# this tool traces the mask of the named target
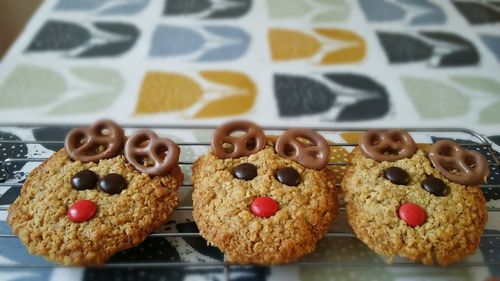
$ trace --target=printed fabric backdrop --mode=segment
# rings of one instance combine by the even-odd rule
[[[233,118],[250,119],[265,125],[352,127],[398,126],[411,127],[459,127],[471,129],[487,136],[498,152],[500,141],[500,0],[121,0],[50,0],[43,3],[14,45],[0,63],[0,124],[61,124],[88,123],[103,117],[110,117],[121,123],[154,125],[217,124]],[[454,267],[443,270],[434,268],[344,267],[286,266],[282,267],[242,267],[232,271],[231,280],[396,280],[415,280],[421,277],[461,280],[480,280],[500,273],[499,267]],[[220,267],[168,269],[67,269],[44,267],[40,269],[16,269],[1,267],[1,280],[58,280],[73,276],[86,280],[125,280],[130,277],[172,280],[222,280],[224,275]],[[154,237],[146,240],[141,246],[114,257],[113,262],[128,261],[132,257],[140,261],[222,261],[223,255],[199,238],[168,238]],[[360,264],[383,260],[355,239],[322,239],[318,248],[335,250],[316,253],[323,260],[359,259]],[[68,130],[42,126],[34,129],[5,129],[0,132],[0,140],[47,140],[62,139]],[[48,265],[43,259],[30,256],[18,239],[3,239],[0,248],[0,264],[25,263]],[[0,162],[12,157],[34,157],[48,155],[59,148],[46,145],[36,150],[24,144],[15,144],[8,149],[0,145]],[[481,249],[474,259],[500,261],[500,250],[489,246],[498,237],[482,239]],[[13,163],[14,179],[8,179],[5,165],[0,165],[0,181],[22,182],[30,168]],[[181,214],[165,227],[187,232],[197,231],[194,222]],[[18,187],[0,188],[0,205],[9,205],[19,192]],[[491,188],[484,193],[491,204],[498,205],[498,192]],[[10,232],[3,210],[0,216],[0,233]],[[500,183],[498,166],[492,167],[490,183]],[[347,151],[338,151],[335,157],[345,158]],[[481,151],[491,160],[491,152]],[[194,131],[189,136],[199,140]]]

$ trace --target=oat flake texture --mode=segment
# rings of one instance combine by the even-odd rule
[[[430,148],[430,145],[418,145],[418,150],[412,157],[391,162],[384,161],[380,163],[366,157],[356,148],[350,156],[350,165],[344,178],[341,187],[345,202],[348,220],[358,238],[379,254],[390,257],[401,256],[427,264],[446,265],[457,262],[465,257],[474,253],[479,245],[481,235],[487,220],[486,201],[479,186],[465,186],[451,182],[441,175],[439,171],[432,166],[426,155]],[[405,203],[412,203],[417,204],[425,210],[426,220],[423,225],[412,228],[397,216],[398,207]],[[435,196],[421,187],[421,183],[427,175],[431,175],[442,180],[449,188],[449,193],[445,196]],[[410,175],[410,182],[406,185],[396,185],[383,177],[383,171],[387,168],[396,166],[404,170]]]
[[[153,177],[137,172],[121,155],[94,163],[82,163],[78,161],[71,161],[65,151],[61,149],[38,167],[32,171],[21,189],[21,194],[9,208],[7,220],[13,231],[27,247],[31,254],[44,256],[51,261],[66,265],[101,265],[117,252],[138,245],[155,229],[166,222],[178,203],[177,191],[184,178],[179,166],[174,167],[167,176]],[[110,195],[97,188],[79,191],[72,188],[70,182],[73,175],[85,169],[93,170],[100,178],[111,173],[117,173],[123,176],[128,182],[127,188],[114,195]],[[97,212],[90,220],[80,223],[72,223],[66,215],[69,205],[80,199],[92,200],[97,206]]]
[[[193,167],[193,181],[194,185],[193,200],[194,208],[193,215],[201,234],[208,242],[226,253],[228,262],[240,264],[279,264],[294,261],[304,255],[313,251],[317,242],[326,234],[333,220],[338,215],[338,203],[334,176],[328,168],[319,171],[306,168],[295,162],[280,157],[273,149],[273,143],[269,141],[266,148],[252,155],[235,159],[219,159],[211,151],[197,159]],[[254,198],[267,195],[278,202],[279,210],[270,218],[260,218],[251,213],[250,206]],[[275,177],[275,170],[285,167],[293,167],[300,175],[300,182],[298,186],[287,186],[279,182]],[[238,179],[233,176],[233,169],[241,163],[251,163],[257,167],[257,176],[248,181]]]

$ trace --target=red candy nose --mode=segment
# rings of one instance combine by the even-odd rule
[[[277,211],[279,206],[278,205],[278,204],[275,200],[270,197],[256,197],[252,203],[250,207],[251,212],[255,215],[262,218],[267,218],[274,215]]]
[[[76,223],[84,222],[85,221],[89,220],[95,215],[97,208],[96,204],[93,202],[89,200],[78,200],[71,205],[68,210],[67,215],[70,220]]]
[[[406,203],[402,205],[401,205],[398,211],[399,218],[406,222],[409,225],[413,227],[419,226],[423,224],[426,220],[426,216],[425,212],[419,205],[411,203]]]

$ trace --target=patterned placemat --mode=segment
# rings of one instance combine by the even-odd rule
[[[500,13],[498,1],[364,0],[274,0],[262,1],[240,0],[141,0],[119,1],[55,0],[44,3],[0,66],[0,94],[1,122],[30,122],[65,123],[111,116],[123,123],[203,123],[218,124],[222,120],[236,117],[253,119],[262,123],[307,124],[371,125],[464,126],[492,135],[500,122],[500,81]]]

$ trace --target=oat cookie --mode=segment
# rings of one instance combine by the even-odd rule
[[[433,145],[416,144],[408,133],[401,131],[369,131],[361,136],[360,145],[350,154],[350,165],[342,182],[341,187],[345,202],[348,220],[358,238],[379,254],[390,257],[401,256],[427,264],[448,265],[474,253],[479,245],[481,235],[487,220],[486,202],[479,185],[486,177],[488,172],[487,162],[482,155],[474,151],[465,150],[453,141],[443,140]]]
[[[101,265],[117,252],[139,244],[155,229],[166,222],[178,203],[177,192],[183,179],[183,175],[178,165],[179,149],[176,144],[168,139],[160,139],[150,130],[142,130],[135,133],[126,140],[122,129],[112,121],[103,120],[88,128],[78,128],[71,131],[66,138],[65,148],[57,152],[30,173],[21,190],[21,194],[9,208],[7,220],[13,231],[34,255],[41,255],[54,262],[66,265]]]
[[[278,264],[294,261],[304,255],[313,251],[317,242],[325,235],[338,212],[338,204],[334,176],[326,166],[329,158],[329,149],[325,139],[312,130],[292,129],[287,131],[277,139],[265,136],[261,128],[251,122],[235,121],[225,124],[217,129],[212,140],[212,150],[195,161],[193,168],[193,182],[194,186],[193,199],[194,208],[193,215],[201,234],[208,242],[226,253],[228,262],[243,264]],[[236,131],[246,132],[243,136],[235,137],[230,134]],[[307,146],[298,139],[306,139],[312,146]]]

